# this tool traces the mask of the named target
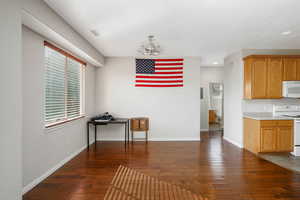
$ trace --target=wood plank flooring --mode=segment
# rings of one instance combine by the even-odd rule
[[[257,157],[251,153],[241,149],[223,140],[218,132],[201,133],[202,142],[148,142],[148,144],[141,142],[137,142],[127,148],[126,149],[123,142],[97,142],[96,148],[92,145],[89,152],[85,150],[29,192],[22,198],[25,200],[94,200],[103,199],[117,170],[120,165],[138,170],[140,172],[166,182],[180,185],[196,194],[199,194],[209,199],[232,200],[300,200],[300,174],[292,171],[287,170]]]

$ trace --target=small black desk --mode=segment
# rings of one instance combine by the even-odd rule
[[[129,143],[129,125],[130,119],[126,118],[114,118],[116,119],[106,122],[89,121],[87,123],[87,147],[89,150],[89,126],[90,124],[94,125],[95,131],[95,144],[96,146],[97,136],[97,126],[99,125],[116,124],[124,124],[125,126],[125,145],[128,141]]]

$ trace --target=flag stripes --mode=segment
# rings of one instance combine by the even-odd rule
[[[162,81],[148,80],[136,80],[136,82],[152,83],[183,83],[183,80],[178,80],[166,81]]]
[[[166,68],[156,67],[155,70],[183,70],[183,67],[174,67]]]
[[[183,87],[183,63],[184,59],[136,59],[136,87]]]

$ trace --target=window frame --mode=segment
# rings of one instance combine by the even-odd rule
[[[68,59],[70,59],[74,60],[79,63],[80,63],[80,95],[80,115],[75,117],[69,118],[68,119],[67,115],[65,114],[65,118],[52,122],[47,122],[45,117],[46,115],[46,90],[45,90],[44,111],[44,124],[45,128],[48,128],[67,123],[76,120],[80,119],[85,117],[85,72],[87,64],[87,63],[64,50],[52,44],[47,41],[44,41],[44,51],[48,50],[45,48],[49,48],[65,56],[65,64],[64,69],[66,74],[64,82],[67,83],[68,81],[67,77],[67,73]],[[67,107],[68,105],[66,101],[67,101],[68,92],[65,92],[64,97],[66,103],[65,104],[65,113],[66,113],[67,113]],[[68,89],[68,85],[66,83],[65,85],[65,91],[69,90]],[[44,64],[45,69],[48,67]],[[46,87],[46,81],[45,83],[44,90]],[[46,70],[45,73],[47,73]]]

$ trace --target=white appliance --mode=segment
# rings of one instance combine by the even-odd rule
[[[300,156],[300,106],[296,105],[273,105],[273,115],[276,116],[287,116],[292,118],[290,119],[294,119],[294,151],[291,153],[295,156]]]
[[[300,98],[300,81],[283,81],[282,94],[283,97],[296,98]]]
[[[294,122],[294,152],[291,153],[295,156],[300,156],[300,119],[295,119]]]

